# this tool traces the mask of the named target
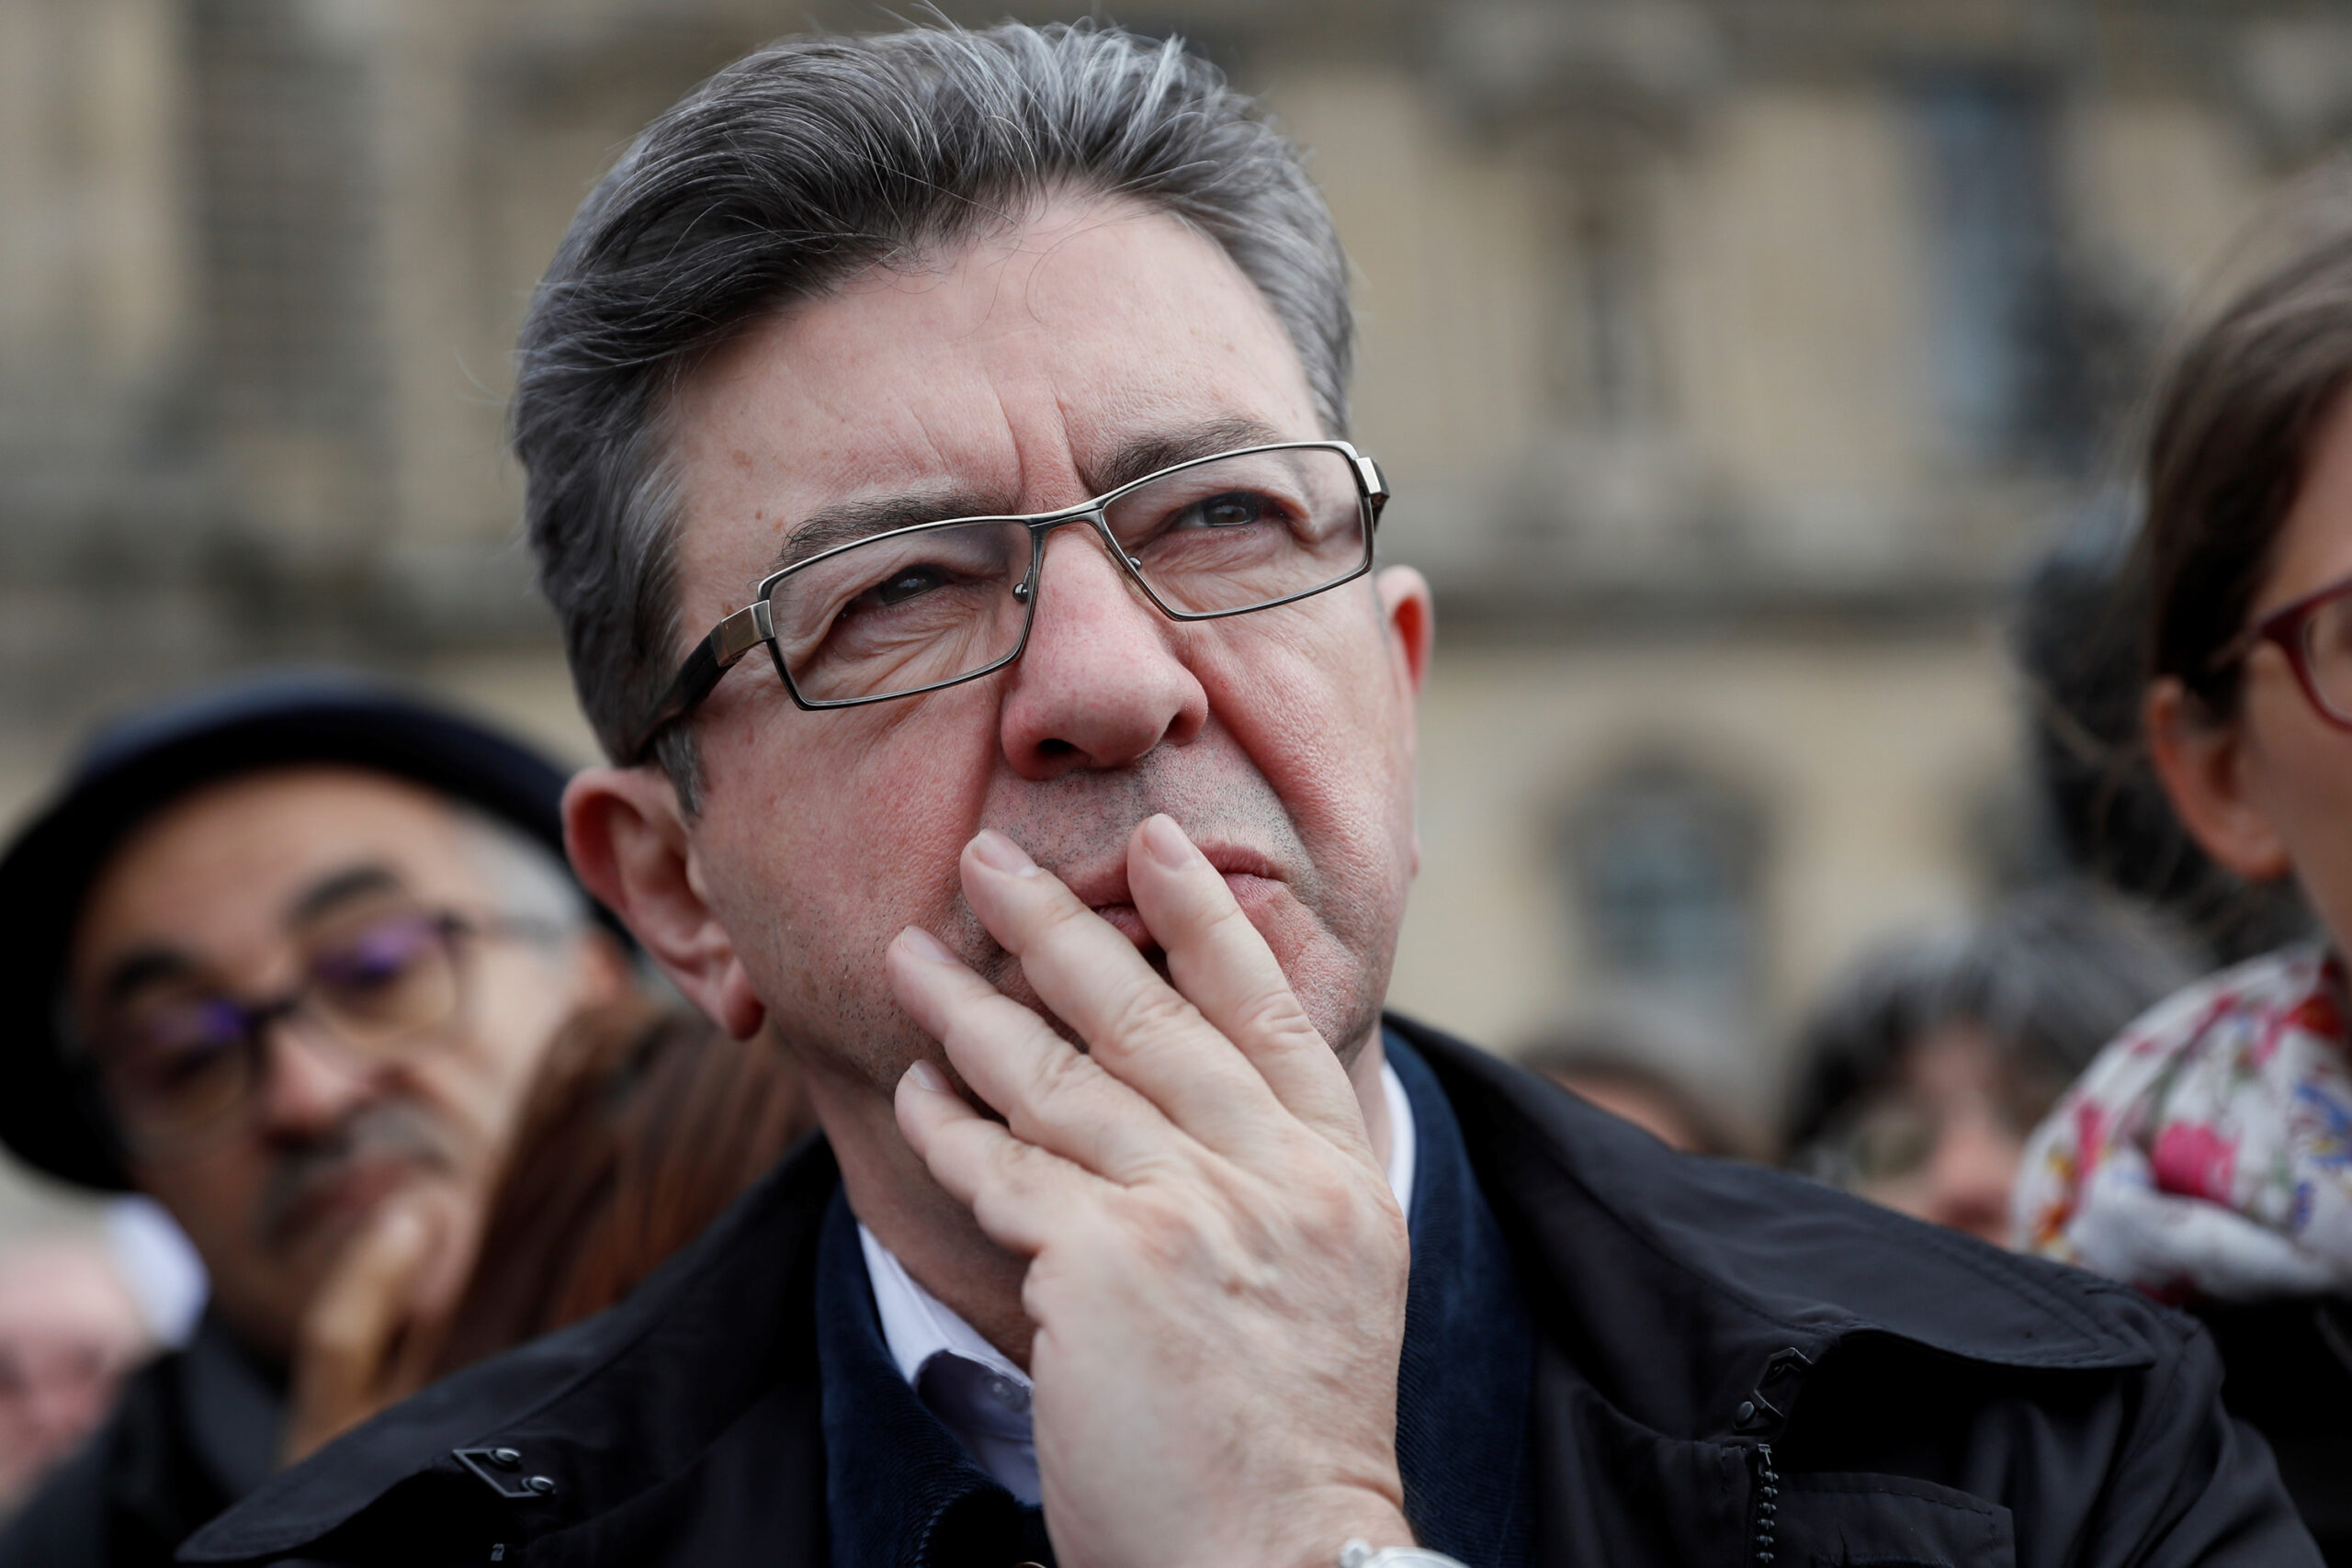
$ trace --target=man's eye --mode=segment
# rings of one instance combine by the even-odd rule
[[[1265,521],[1273,508],[1267,497],[1250,492],[1228,492],[1196,502],[1181,512],[1171,524],[1174,528],[1198,527],[1225,528],[1250,525]]]
[[[918,565],[904,568],[852,600],[846,609],[852,613],[864,609],[885,608],[902,603],[944,585],[949,575],[943,568],[928,565]]]
[[[153,1009],[126,1029],[125,1066],[138,1079],[167,1092],[205,1076],[239,1047],[245,1027],[244,1018],[232,1002],[220,1000]]]
[[[396,984],[426,958],[434,940],[434,931],[424,923],[402,921],[371,931],[348,944],[321,954],[312,961],[311,971],[319,985],[334,991],[355,994]]]
[[[1940,1131],[1933,1116],[1905,1105],[1879,1106],[1865,1115],[1853,1131],[1849,1151],[1857,1175],[1871,1181],[1905,1177],[1925,1166],[1932,1156]]]

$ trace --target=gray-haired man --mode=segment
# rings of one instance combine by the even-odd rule
[[[1431,643],[1427,587],[1408,569],[1373,570],[1380,473],[1341,440],[1350,325],[1337,241],[1293,153],[1195,59],[1108,30],[1008,28],[789,43],[727,71],[650,129],[582,209],[526,328],[516,422],[535,536],[584,698],[615,764],[576,779],[566,802],[574,863],[686,993],[738,1034],[774,1021],[800,1054],[826,1133],[631,1303],[367,1427],[199,1538],[196,1560],[472,1562],[1302,1565],[1411,1561],[1415,1544],[1475,1562],[2313,1562],[2263,1451],[2221,1414],[2209,1348],[2159,1308],[1770,1175],[1694,1161],[1380,1007],[1415,848],[1412,711]]]
[[[628,988],[628,963],[560,856],[562,769],[510,736],[370,679],[317,671],[245,677],[145,709],[106,728],[0,856],[0,991],[18,1003],[0,1052],[0,1145],[49,1175],[92,1190],[139,1190],[159,1200],[191,1239],[209,1275],[209,1305],[190,1343],[133,1373],[110,1420],[0,1529],[0,1568],[137,1568],[164,1563],[195,1528],[389,1394],[400,1337],[423,1337],[451,1311],[475,1249],[471,1233],[520,1104],[553,1030],[572,1010]]]

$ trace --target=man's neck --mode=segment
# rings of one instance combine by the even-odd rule
[[[808,1079],[811,1097],[842,1174],[852,1211],[924,1289],[962,1317],[1016,1365],[1027,1369],[1034,1326],[1020,1305],[1026,1262],[989,1241],[967,1209],[938,1186],[899,1133],[891,1101],[867,1086],[811,1064]],[[1350,1073],[1376,1160],[1387,1166],[1393,1126],[1381,1077],[1385,1055],[1376,1025],[1351,1065]]]

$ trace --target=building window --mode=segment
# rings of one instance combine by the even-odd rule
[[[2099,459],[2113,422],[2143,369],[2148,324],[2112,276],[2085,266],[2070,247],[2057,174],[2059,101],[2052,84],[2029,73],[1977,68],[1933,73],[1917,80],[1912,93],[1926,205],[1931,317],[1928,342],[1935,396],[1961,453],[1974,462],[2029,466],[2079,476]]]
[[[1661,401],[1657,347],[1653,335],[1651,281],[1658,266],[1643,200],[1642,180],[1647,150],[1628,136],[1576,141],[1556,155],[1565,174],[1557,209],[1560,302],[1551,376],[1560,404],[1572,422],[1605,431],[1637,425],[1656,417]]]
[[[2033,335],[2054,276],[2055,216],[2052,187],[2049,106],[2045,95],[2023,79],[1986,72],[1941,73],[1922,82],[1917,96],[1917,113],[1926,166],[1935,299],[1931,346],[1937,395],[1947,421],[1972,457],[1997,458],[2013,456],[2029,428],[2036,370]]]
[[[1565,837],[1567,879],[1588,946],[1591,970],[1605,990],[1719,1016],[1742,1017],[1751,998],[1759,959],[1757,906],[1763,837],[1761,814],[1743,794],[1673,762],[1645,762],[1613,776],[1571,814]]]

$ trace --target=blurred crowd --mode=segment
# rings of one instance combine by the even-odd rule
[[[22,1506],[0,1562],[165,1562],[178,1540],[277,1469],[447,1372],[603,1310],[661,1268],[814,1124],[808,1093],[781,1042],[734,1039],[668,997],[565,863],[559,769],[508,735],[371,679],[274,673],[135,715],[96,737],[0,862],[10,993],[55,998],[0,1054],[0,1136],[19,1159],[65,1182],[130,1199],[103,1234],[41,1234],[0,1255],[0,1506]],[[2352,925],[2352,228],[2324,221],[2190,339],[2154,399],[2142,487],[2060,539],[2018,592],[2010,638],[2033,739],[2034,788],[2063,848],[2065,874],[1957,926],[1901,935],[1856,962],[1808,1010],[1777,1147],[1754,1147],[1627,1022],[1532,1042],[1522,1063],[1681,1150],[1773,1162],[1921,1220],[2107,1274],[2205,1319],[2230,1366],[2225,1398],[2270,1438],[2285,1480],[2334,1562],[2352,1561],[2352,1438],[2326,1416],[2352,1388],[2352,1042],[2342,953]]]

